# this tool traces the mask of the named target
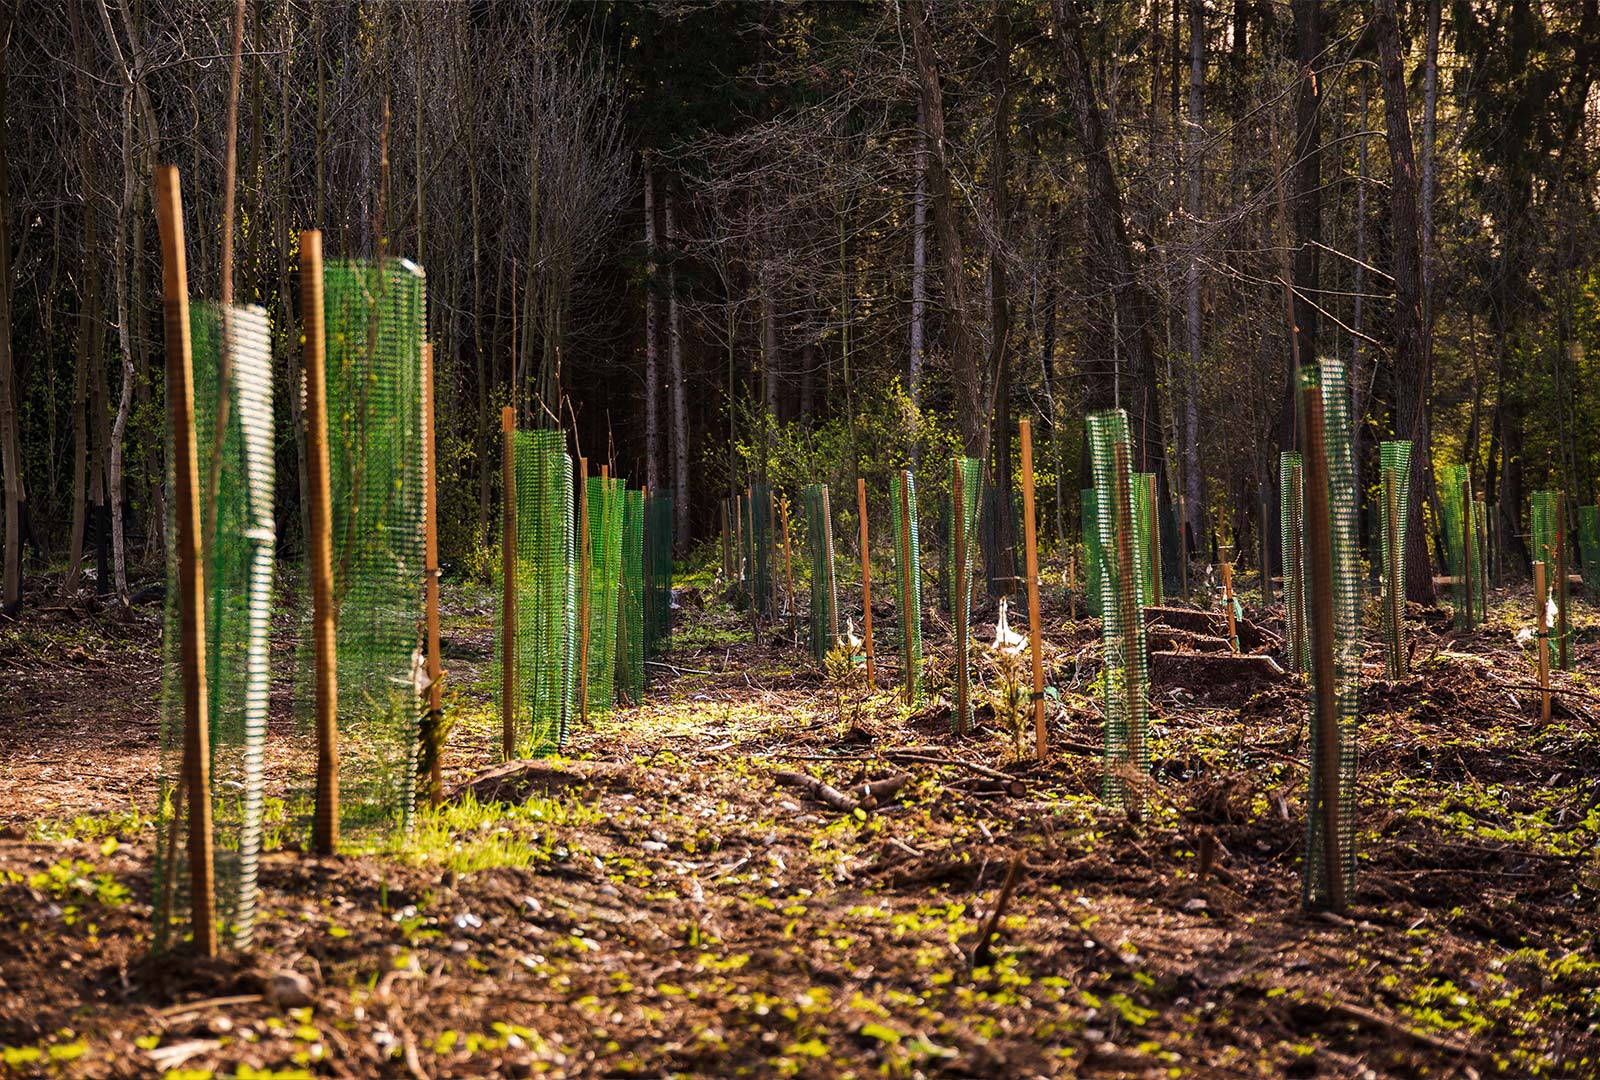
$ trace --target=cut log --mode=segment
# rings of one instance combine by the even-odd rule
[[[1226,639],[1206,634],[1199,634],[1184,630],[1176,630],[1161,625],[1148,629],[1148,645],[1153,650],[1176,651],[1187,651],[1208,653],[1227,652],[1231,651],[1231,645]]]
[[[1153,607],[1145,607],[1147,629],[1153,629],[1158,626],[1211,637],[1225,637],[1227,632],[1225,613],[1177,607]],[[1280,637],[1265,628],[1246,619],[1237,619],[1236,626],[1241,651],[1247,653],[1283,649],[1283,642]]]

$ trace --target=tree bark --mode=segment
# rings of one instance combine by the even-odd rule
[[[1189,0],[1190,45],[1189,126],[1186,142],[1188,183],[1187,197],[1191,248],[1187,269],[1186,326],[1189,360],[1185,375],[1184,433],[1183,450],[1186,514],[1180,525],[1185,534],[1180,538],[1180,557],[1187,558],[1190,535],[1197,539],[1203,532],[1204,508],[1199,450],[1199,401],[1203,368],[1202,329],[1201,219],[1203,210],[1202,161],[1204,126],[1205,29],[1203,0]]]
[[[924,108],[919,96],[917,111],[917,143],[914,161],[913,219],[913,245],[909,342],[909,395],[914,406],[921,409],[925,338],[925,311],[927,296],[926,273],[927,251],[927,132]],[[913,465],[918,459],[918,442],[912,441]]]
[[[3,471],[5,527],[4,546],[3,590],[0,594],[0,609],[7,615],[15,615],[21,608],[22,566],[22,538],[21,517],[25,501],[23,492],[21,450],[12,347],[11,329],[13,285],[13,265],[11,247],[11,203],[9,187],[9,140],[0,134],[0,460]],[[0,12],[0,125],[6,124],[9,45],[11,37],[11,11]]]
[[[1323,23],[1321,0],[1293,0],[1299,76],[1296,92],[1296,122],[1291,195],[1294,225],[1293,282],[1295,292],[1293,306],[1295,354],[1301,364],[1310,364],[1318,360],[1319,313],[1314,303],[1320,281],[1321,201],[1321,122],[1322,108],[1321,81],[1315,71],[1323,46]]]
[[[648,149],[643,156],[645,261],[646,265],[645,290],[645,363],[644,384],[645,410],[645,454],[646,484],[652,491],[659,490],[661,475],[659,456],[660,436],[658,329],[658,303],[656,289],[656,208],[654,175]]]
[[[1393,236],[1393,274],[1396,291],[1394,361],[1397,436],[1412,441],[1412,499],[1409,517],[1406,558],[1408,600],[1433,605],[1435,597],[1422,508],[1432,487],[1428,392],[1432,373],[1423,318],[1423,259],[1418,174],[1415,160],[1395,0],[1375,0],[1373,27],[1379,50],[1379,72],[1384,91],[1386,126],[1391,164],[1391,224]]]
[[[928,152],[926,178],[930,206],[942,261],[945,308],[944,319],[949,346],[952,384],[955,392],[956,420],[967,456],[986,457],[988,435],[987,410],[984,403],[977,340],[971,328],[966,286],[964,250],[950,178],[942,91],[937,59],[932,42],[929,10],[924,0],[911,0],[908,4]]]
[[[1010,235],[1009,136],[1011,93],[1011,19],[1008,5],[997,5],[993,21],[994,63],[994,99],[990,191],[993,237],[990,255],[991,337],[989,366],[994,382],[994,408],[989,440],[992,448],[991,473],[994,496],[990,509],[990,528],[984,531],[985,547],[984,557],[989,594],[996,596],[1016,591],[1016,539],[1012,508],[1013,472],[1011,452],[1012,415],[1009,354],[1012,323],[1009,284],[1006,263]]]
[[[669,380],[671,385],[672,425],[672,465],[674,494],[674,541],[680,554],[688,550],[689,538],[689,495],[688,472],[687,392],[684,375],[680,310],[675,262],[669,262],[668,291]],[[674,200],[670,184],[664,194],[664,232],[670,260],[675,244]]]
[[[1082,32],[1083,18],[1076,0],[1053,0],[1053,15],[1062,58],[1062,90],[1067,99],[1076,137],[1084,154],[1088,185],[1088,268],[1092,286],[1108,290],[1112,299],[1112,336],[1089,341],[1085,348],[1085,407],[1090,410],[1110,408],[1119,403],[1129,411],[1134,454],[1140,470],[1164,475],[1166,452],[1161,436],[1162,424],[1156,393],[1157,382],[1155,353],[1150,334],[1153,307],[1136,270],[1134,254],[1127,230],[1119,185],[1112,165],[1105,127],[1092,83]],[[1124,353],[1129,367],[1128,394],[1123,394],[1121,369]]]

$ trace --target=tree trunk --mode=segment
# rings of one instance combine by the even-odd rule
[[[1293,282],[1295,290],[1293,312],[1295,343],[1294,353],[1300,364],[1314,363],[1318,358],[1319,312],[1314,302],[1318,294],[1320,275],[1321,208],[1321,122],[1322,108],[1321,81],[1315,71],[1323,46],[1323,34],[1321,0],[1294,0],[1293,11],[1296,35],[1299,78],[1296,93],[1296,121],[1291,194],[1294,224]]]
[[[661,474],[659,457],[660,437],[658,330],[658,304],[656,290],[656,220],[654,176],[649,152],[645,151],[643,158],[644,202],[644,227],[646,254],[645,308],[645,363],[644,384],[645,410],[645,452],[646,484],[652,491],[659,490]]]
[[[1202,332],[1202,280],[1200,260],[1202,201],[1202,156],[1204,125],[1203,93],[1205,70],[1205,42],[1204,7],[1202,0],[1189,0],[1190,41],[1189,124],[1187,141],[1188,204],[1191,250],[1187,269],[1186,326],[1189,360],[1185,374],[1186,387],[1184,413],[1183,452],[1186,505],[1179,550],[1181,558],[1187,558],[1191,536],[1197,539],[1203,532],[1204,508],[1199,450],[1199,402],[1203,367]]]
[[[1164,475],[1166,452],[1161,436],[1162,426],[1156,395],[1157,381],[1155,351],[1150,336],[1152,304],[1137,273],[1118,182],[1111,161],[1105,127],[1092,83],[1082,35],[1082,17],[1076,0],[1053,0],[1053,15],[1062,57],[1063,92],[1067,100],[1076,137],[1084,154],[1087,179],[1088,269],[1092,287],[1107,290],[1112,298],[1111,338],[1088,342],[1085,347],[1085,407],[1090,410],[1110,408],[1120,401],[1129,412],[1134,455],[1142,470]],[[1121,370],[1124,352],[1131,372],[1126,396],[1122,392]]]
[[[949,170],[942,91],[936,57],[932,42],[929,13],[925,0],[910,0],[907,13],[912,24],[915,56],[924,121],[923,131],[928,145],[926,183],[943,266],[944,318],[949,345],[952,384],[955,392],[956,420],[967,456],[985,457],[987,448],[987,412],[983,398],[978,343],[970,325],[965,274],[965,257]]]
[[[11,337],[11,305],[13,296],[11,237],[11,204],[9,188],[9,140],[0,135],[0,466],[3,470],[5,527],[4,548],[3,591],[0,595],[0,609],[7,615],[15,615],[21,608],[22,564],[22,536],[21,519],[24,503],[20,439]],[[11,38],[11,12],[0,12],[0,124],[6,123],[9,42]]]
[[[1009,283],[1006,264],[1010,234],[1009,156],[1011,20],[1008,5],[997,5],[993,22],[994,64],[993,150],[990,165],[990,193],[993,235],[990,262],[991,336],[989,366],[994,378],[994,408],[989,440],[992,448],[991,473],[994,497],[989,508],[990,526],[983,534],[986,541],[984,557],[990,595],[997,596],[1014,592],[1017,578],[1015,559],[1016,542],[1012,492],[1010,351],[1011,319]]]
[[[1384,92],[1386,124],[1391,164],[1391,221],[1393,237],[1393,275],[1396,290],[1394,364],[1397,435],[1412,441],[1412,500],[1409,517],[1406,558],[1408,600],[1431,605],[1435,600],[1432,570],[1421,509],[1432,489],[1428,394],[1431,372],[1422,308],[1423,270],[1422,231],[1419,207],[1419,183],[1414,153],[1395,0],[1376,0],[1373,27],[1379,50],[1379,70]]]
[[[1423,137],[1421,170],[1422,282],[1423,326],[1430,356],[1433,327],[1433,293],[1435,266],[1434,239],[1434,204],[1436,185],[1436,127],[1438,84],[1438,60],[1441,14],[1441,0],[1428,0],[1424,90]]]
[[[925,311],[927,296],[926,273],[927,249],[927,131],[924,108],[919,96],[917,111],[917,144],[914,161],[913,220],[913,246],[909,343],[909,392],[912,404],[921,410],[925,338]],[[918,441],[912,440],[912,458],[915,466],[918,454]]]
[[[668,293],[669,378],[672,396],[672,465],[674,496],[674,541],[680,554],[689,550],[689,509],[687,399],[682,350],[682,338],[675,263],[669,262]],[[670,184],[664,194],[664,233],[670,259],[675,243],[674,208],[673,193]]]

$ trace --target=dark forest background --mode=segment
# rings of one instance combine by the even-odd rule
[[[402,255],[426,267],[437,365],[442,546],[458,565],[485,562],[498,504],[498,409],[514,403],[526,424],[562,425],[577,452],[678,497],[680,543],[714,533],[719,499],[749,481],[867,483],[881,496],[889,470],[921,463],[929,499],[958,449],[984,459],[1002,504],[1014,487],[1015,418],[1036,417],[1044,537],[1075,536],[1085,411],[1120,404],[1132,417],[1138,463],[1184,504],[1196,553],[1209,559],[1213,540],[1254,551],[1262,486],[1275,487],[1278,449],[1295,445],[1295,365],[1330,357],[1349,367],[1363,488],[1385,437],[1414,439],[1418,525],[1434,519],[1433,466],[1465,461],[1514,549],[1532,489],[1554,486],[1592,504],[1600,471],[1599,276],[1600,0],[1158,0],[985,3],[322,3],[246,0],[242,24],[232,276],[235,300],[264,305],[275,324],[281,551],[297,556],[301,535],[297,231],[320,226],[328,255]],[[151,178],[158,162],[182,169],[193,293],[218,297],[235,3],[7,0],[0,8],[0,454],[4,460],[8,608],[45,586],[80,589],[98,535],[116,552],[104,586],[124,596],[160,565],[163,484],[162,309]],[[1431,530],[1414,527],[1413,567]],[[1409,573],[1421,600],[1432,578]]]

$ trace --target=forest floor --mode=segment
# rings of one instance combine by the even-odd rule
[[[1600,861],[1600,700],[1584,677],[1560,674],[1554,719],[1541,725],[1522,628],[1526,593],[1501,595],[1486,629],[1456,633],[1444,613],[1413,609],[1414,674],[1388,683],[1372,630],[1362,691],[1356,891],[1344,916],[1302,911],[1299,871],[1305,844],[1306,730],[1301,681],[1197,678],[1154,687],[1153,768],[1137,816],[1101,803],[1098,622],[1072,618],[1053,589],[1045,623],[1054,686],[1048,761],[1020,758],[985,706],[973,737],[951,736],[946,686],[913,712],[898,702],[892,606],[879,607],[878,689],[832,687],[783,629],[762,629],[701,589],[683,588],[672,651],[654,668],[646,699],[578,731],[561,759],[497,771],[492,598],[458,585],[446,591],[445,652],[455,713],[445,806],[422,814],[412,837],[357,856],[310,858],[273,798],[253,948],[212,961],[150,953],[160,673],[159,608],[138,609],[131,623],[59,608],[0,625],[0,1074],[112,1077],[411,1076],[1361,1077],[1600,1076]],[[775,780],[781,770],[808,772],[839,787],[910,775],[881,805],[840,811]],[[268,757],[269,795],[284,795],[306,757],[283,684],[276,688]],[[1600,630],[1580,604],[1575,655],[1581,673],[1600,663]],[[1010,868],[1016,884],[989,955],[974,956]],[[930,627],[929,652],[943,653],[949,671],[949,636]],[[285,620],[274,657],[293,655]]]

